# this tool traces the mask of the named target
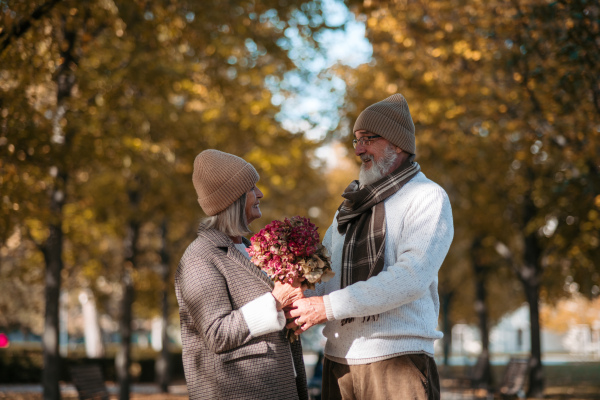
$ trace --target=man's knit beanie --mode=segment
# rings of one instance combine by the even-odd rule
[[[198,201],[202,209],[207,216],[213,216],[226,209],[244,194],[250,191],[259,179],[256,169],[249,163],[237,156],[216,150],[210,149],[202,152],[195,157],[192,180],[198,196]]]
[[[407,152],[412,154],[416,154],[415,134],[415,127],[411,117],[408,105],[406,99],[400,94],[395,94],[385,99],[368,107],[360,114],[355,123],[353,131],[364,130],[374,133],[383,137],[392,143]]]

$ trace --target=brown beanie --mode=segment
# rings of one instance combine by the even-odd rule
[[[226,209],[244,194],[250,191],[259,179],[259,175],[253,166],[241,158],[221,151],[211,149],[201,152],[195,159],[192,180],[198,196],[198,202],[206,215],[213,216]]]
[[[374,133],[383,137],[392,143],[407,152],[412,154],[416,154],[415,134],[415,127],[411,117],[408,105],[406,99],[400,94],[395,94],[385,99],[368,107],[360,114],[355,123],[353,131],[364,130]]]

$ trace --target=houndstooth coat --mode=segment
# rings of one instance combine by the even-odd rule
[[[283,400],[308,398],[305,372],[300,341],[289,344],[283,330],[253,338],[245,321],[240,308],[249,302],[272,290],[273,285],[269,278],[236,249],[231,239],[220,231],[200,226],[197,239],[189,245],[180,262],[175,277],[175,287],[180,313],[183,365],[190,399],[274,399]],[[294,365],[297,375],[294,379]]]

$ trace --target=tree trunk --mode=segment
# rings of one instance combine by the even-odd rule
[[[128,224],[127,234],[124,243],[123,296],[121,310],[120,326],[121,344],[116,359],[116,368],[119,384],[119,400],[128,400],[130,395],[131,375],[130,377],[131,354],[132,318],[132,306],[134,299],[134,284],[133,277],[136,264],[137,247],[140,225],[138,219],[132,218]],[[135,210],[139,203],[139,193],[136,191],[129,191],[130,206]]]
[[[525,236],[524,245],[524,263],[519,270],[519,277],[524,287],[524,290],[529,304],[530,316],[531,354],[529,369],[529,387],[527,395],[534,398],[543,397],[544,385],[544,377],[541,356],[541,337],[539,313],[539,294],[541,278],[543,270],[541,265],[542,251],[537,235],[537,231],[534,231]],[[524,218],[525,222],[528,222],[533,218],[535,211],[535,207],[530,196],[525,199]]]
[[[525,284],[524,286],[529,306],[530,318],[531,352],[529,379],[529,384],[528,397],[533,398],[539,398],[543,397],[544,387],[544,379],[543,368],[541,360],[541,333],[539,317],[539,285],[531,284]]]
[[[481,256],[481,238],[476,238],[473,242],[471,250],[472,260],[472,265],[474,270],[475,282],[475,294],[476,292],[475,309],[478,316],[482,347],[481,355],[486,361],[482,377],[482,383],[489,387],[493,384],[489,356],[489,340],[488,311],[486,301],[487,293],[485,285],[489,268],[483,262]]]
[[[49,235],[41,246],[46,266],[45,277],[45,306],[43,344],[43,357],[44,365],[42,376],[43,396],[44,400],[56,400],[60,399],[59,381],[61,368],[61,360],[59,350],[59,315],[61,276],[63,265],[62,253],[63,237],[62,227],[63,217],[63,207],[65,203],[67,176],[66,168],[62,165],[55,165],[50,168],[50,174],[53,178],[53,182],[49,192],[49,202],[50,220],[48,228]],[[76,66],[74,52],[76,37],[75,33],[63,18],[60,34],[66,46],[61,46],[61,52],[62,62],[57,69],[56,76],[57,91],[56,98],[56,108],[53,118],[53,130],[51,139],[56,147],[56,153],[61,162],[68,146],[68,140],[62,126],[62,121],[68,108],[66,102],[71,95],[75,82],[73,70]]]
[[[160,356],[156,365],[156,372],[160,388],[162,393],[167,393],[170,380],[170,362],[169,343],[167,331],[168,326],[169,308],[168,297],[170,286],[169,254],[167,248],[167,223],[165,219],[161,228],[162,236],[162,243],[160,255],[161,257],[161,276],[163,284],[162,303],[162,317],[161,336],[162,344]]]
[[[62,254],[63,233],[61,224],[62,220],[62,201],[53,201],[54,217],[59,217],[60,221],[49,226],[49,235],[43,246],[43,253],[46,266],[45,277],[46,285],[45,290],[45,316],[43,338],[42,336],[44,366],[42,375],[43,393],[44,400],[60,400],[59,384],[61,360],[59,352],[59,304],[61,280],[61,273],[63,265]]]
[[[521,270],[521,279],[529,306],[530,318],[530,328],[531,356],[529,368],[529,382],[528,397],[536,398],[543,397],[544,385],[544,377],[541,356],[542,356],[541,347],[541,335],[539,311],[540,268],[533,264],[527,263]],[[528,249],[531,244],[527,245],[528,241],[527,239],[525,252],[527,255]]]
[[[123,275],[123,294],[121,310],[120,329],[121,342],[116,359],[116,371],[118,376],[119,388],[119,400],[128,400],[130,392],[130,374],[131,356],[132,306],[134,294],[133,281],[133,270],[134,266],[130,263],[126,262]]]
[[[452,297],[453,299],[454,292],[447,292],[441,293],[441,297],[442,321],[442,330],[444,335],[442,340],[443,352],[443,365],[448,367],[451,349],[452,339],[451,341],[452,333],[452,326],[449,315],[451,307]]]

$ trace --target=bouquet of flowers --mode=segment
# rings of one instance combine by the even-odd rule
[[[255,265],[267,273],[271,280],[291,284],[295,281],[305,283],[309,289],[314,289],[316,283],[328,281],[334,274],[331,268],[329,255],[325,247],[320,244],[316,226],[306,217],[295,216],[289,219],[272,221],[251,238],[251,246],[248,251]]]

